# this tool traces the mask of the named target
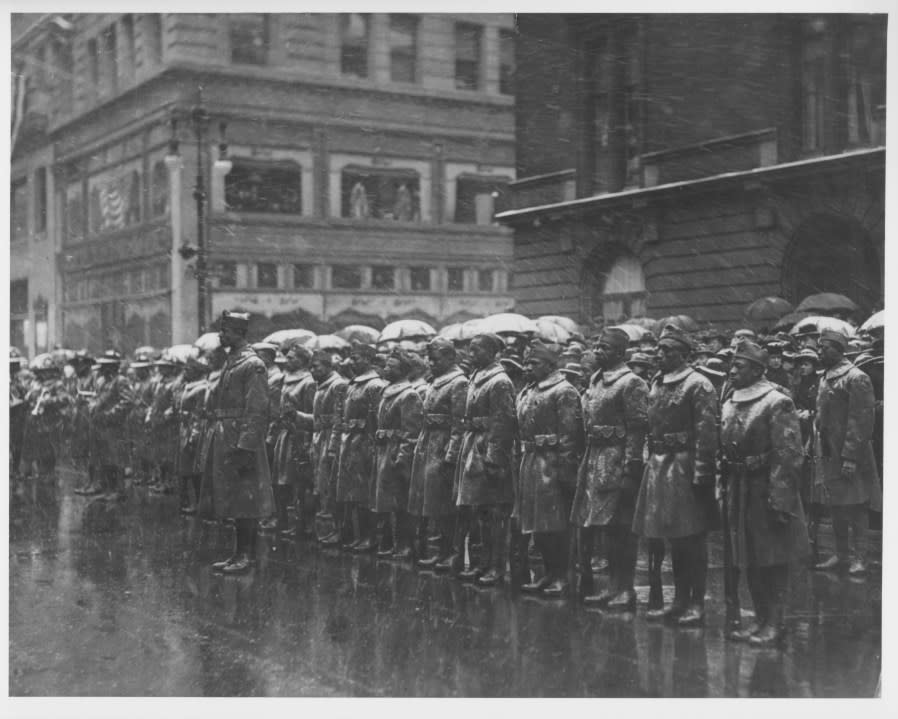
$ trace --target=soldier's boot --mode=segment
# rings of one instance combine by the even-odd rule
[[[617,593],[606,605],[608,610],[633,612],[636,608],[635,577],[635,569],[638,547],[638,539],[627,526],[618,528],[620,535],[618,539],[620,558],[617,569],[618,575],[615,585]]]
[[[376,538],[376,551],[377,557],[384,559],[391,558],[394,548],[394,536],[392,518],[390,514],[378,513],[374,513],[377,523]]]
[[[482,586],[495,586],[503,582],[508,560],[509,519],[498,506],[490,512],[490,525],[485,533],[490,535],[489,563],[484,574],[477,579],[477,585]]]
[[[520,523],[518,519],[512,519],[511,542],[511,569],[512,575],[511,580],[516,586],[520,586],[530,581],[531,577],[530,561],[529,559],[528,548],[530,540],[530,535],[522,532],[520,528]]]
[[[746,571],[746,581],[754,609],[754,620],[746,626],[732,630],[727,634],[727,638],[733,641],[742,641],[746,642],[766,625],[769,614],[769,609],[760,567],[748,567]],[[734,581],[738,584],[738,575],[734,574]]]
[[[850,530],[849,553],[849,575],[859,577],[867,574],[867,531],[869,520],[868,511],[866,505],[856,505],[851,509],[849,522]]]
[[[567,532],[559,532],[550,534],[551,571],[550,575],[552,580],[549,585],[542,590],[541,596],[557,599],[567,598],[569,590],[568,570],[569,566],[569,544]]]
[[[604,590],[596,595],[584,597],[584,604],[592,606],[605,606],[618,592],[617,588],[620,559],[619,537],[613,527],[609,527],[597,532],[601,539],[601,547],[607,558],[607,565],[608,583]]]
[[[648,571],[649,593],[646,615],[648,619],[662,619],[664,612],[662,573],[662,566],[665,555],[665,549],[664,540],[660,539],[650,538],[647,542]]]
[[[179,475],[179,510],[182,514],[186,513],[190,506],[188,494],[188,484],[189,480],[187,475]]]
[[[235,522],[235,530],[237,541],[235,556],[232,561],[222,567],[220,571],[225,574],[232,575],[245,574],[253,567],[255,555],[256,535],[258,531],[258,524],[255,519],[237,518]]]
[[[475,582],[491,569],[490,563],[491,557],[492,534],[487,520],[481,517],[474,517],[471,522],[468,540],[469,560],[469,568],[458,573],[458,577],[461,581],[470,582]],[[475,532],[479,529],[480,540],[479,551],[475,554],[473,549]]]
[[[684,539],[673,539],[671,543],[672,564],[674,579],[674,598],[671,606],[663,612],[663,619],[676,622],[686,610],[690,597],[690,567],[688,551],[684,550]]]
[[[436,551],[429,556],[422,556],[417,561],[417,567],[421,569],[434,570],[436,565],[447,558],[451,553],[452,537],[452,526],[443,518],[438,518],[434,523],[438,534]]]
[[[836,552],[826,560],[815,565],[814,569],[818,571],[838,571],[849,567],[850,543],[849,539],[850,525],[845,508],[838,506],[831,506],[832,528]]]
[[[415,556],[416,532],[417,524],[415,520],[408,512],[402,510],[398,510],[393,513],[395,517],[396,539],[394,551],[392,556],[394,559],[407,560],[414,560]],[[426,536],[423,538],[426,543]]]
[[[767,613],[766,621],[760,629],[748,639],[749,645],[762,648],[778,645],[785,638],[785,607],[788,588],[788,565],[776,565],[775,566],[760,568],[759,574],[761,589],[764,593]]]
[[[352,551],[358,554],[362,554],[376,552],[378,548],[377,523],[377,516],[365,506],[360,504],[358,508],[360,541],[354,546]]]
[[[553,559],[554,559],[551,546],[551,539],[548,534],[540,532],[533,535],[535,543],[543,559],[543,574],[540,578],[522,585],[520,590],[524,593],[533,594],[538,594],[551,584],[554,578]]]
[[[339,547],[343,544],[345,528],[346,508],[346,503],[340,502],[334,507],[333,516],[333,532],[322,538],[321,545],[325,547]]]
[[[701,626],[704,622],[704,601],[706,590],[708,557],[707,552],[707,545],[704,534],[690,537],[688,560],[689,568],[687,581],[688,585],[688,604],[686,610],[678,619],[678,625],[682,627]]]
[[[470,512],[468,507],[461,507],[455,517],[455,521],[451,536],[451,552],[449,556],[436,564],[434,568],[438,572],[448,572],[457,576],[464,568],[464,553],[465,541],[470,525]]]

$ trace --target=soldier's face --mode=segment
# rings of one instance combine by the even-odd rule
[[[370,362],[365,356],[358,353],[352,353],[349,358],[352,371],[357,376],[366,373],[370,368]]]
[[[470,358],[472,365],[476,368],[482,368],[488,366],[494,359],[495,354],[481,342],[475,339],[470,343]]]
[[[825,367],[830,367],[834,366],[840,362],[843,356],[843,351],[839,345],[828,340],[825,340],[820,343],[819,354],[821,364]]]
[[[387,359],[383,374],[384,379],[391,383],[400,381],[403,377],[402,367],[399,360],[391,357]]]
[[[287,353],[286,358],[285,369],[290,372],[296,372],[302,368],[302,359],[292,349]]]
[[[739,357],[734,359],[731,365],[729,373],[730,380],[733,386],[738,389],[743,388],[755,383],[761,376],[763,369],[758,365],[743,358]]]
[[[225,324],[219,332],[219,338],[222,346],[228,348],[233,346],[242,338],[243,334],[229,324]]]
[[[331,366],[324,364],[319,358],[312,361],[310,367],[310,371],[315,381],[320,383],[330,375],[331,371]]]
[[[452,363],[452,359],[447,354],[435,351],[428,351],[428,361],[432,372],[435,377],[443,374],[448,370]]]
[[[550,375],[554,368],[553,364],[547,359],[530,355],[525,361],[524,366],[525,373],[533,382],[539,382],[545,379]]]
[[[667,373],[678,369],[684,362],[684,353],[678,346],[662,345],[658,349],[659,365],[661,371]]]

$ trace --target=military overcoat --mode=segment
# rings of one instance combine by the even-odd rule
[[[91,438],[91,462],[97,466],[112,465],[122,468],[127,467],[130,452],[128,443],[127,418],[131,408],[132,398],[131,386],[126,377],[120,374],[115,374],[110,377],[98,376],[95,387],[97,395],[90,408]]]
[[[583,415],[587,449],[579,468],[577,487],[572,513],[572,523],[579,527],[602,526],[623,524],[629,526],[632,522],[636,494],[640,483],[627,474],[628,463],[642,462],[647,428],[648,384],[624,365],[605,372],[598,372],[593,375],[583,399]]]
[[[373,369],[348,381],[340,426],[341,432],[336,493],[337,501],[359,503],[369,507],[373,495],[375,444],[379,406],[383,389],[387,384]]]
[[[515,392],[512,382],[499,364],[495,363],[475,372],[469,383],[464,424],[465,429],[456,472],[456,505],[461,506],[474,506],[504,504],[512,505],[514,498],[514,490],[511,465],[516,429]]]
[[[577,478],[577,469],[582,451],[583,439],[582,408],[579,393],[557,370],[521,394],[517,408],[517,420],[521,454],[519,469],[520,492],[515,510],[523,533],[560,532],[567,529]]]
[[[848,505],[869,503],[872,510],[882,511],[882,495],[872,442],[875,418],[875,397],[872,383],[868,375],[845,360],[839,364],[825,371],[820,381],[817,400],[815,460],[815,484],[822,488],[825,502],[831,505]],[[852,479],[843,478],[841,469],[843,460],[852,461],[857,465]]]
[[[277,365],[270,365],[267,369],[268,405],[267,417],[266,444],[270,452],[272,451],[276,442],[278,431],[278,413],[280,405],[282,391],[284,378],[284,374]]]
[[[214,413],[216,401],[215,397],[220,383],[221,370],[213,370],[207,375],[203,400],[202,417],[200,425],[200,432],[201,436],[195,472],[201,474],[201,486],[198,504],[198,515],[205,517],[215,517],[215,510],[213,473],[213,451],[216,423]]]
[[[676,372],[656,376],[650,386],[648,412],[649,432],[649,453],[634,512],[633,532],[649,538],[677,538],[703,533],[713,526],[712,509],[703,502],[695,487],[713,487],[715,480],[715,464],[718,441],[717,419],[718,403],[714,388],[708,379],[688,366]]]
[[[393,512],[398,510],[405,511],[408,505],[410,473],[415,444],[421,428],[423,403],[418,392],[407,380],[385,386],[378,409],[375,439],[375,473],[374,490],[370,505],[372,510],[379,513]]]
[[[442,517],[450,515],[455,511],[455,497],[453,493],[453,482],[462,439],[468,380],[458,367],[453,367],[448,372],[434,379],[424,400],[422,429],[416,443],[411,472],[408,511],[416,517]]]
[[[90,422],[89,407],[91,400],[90,393],[95,393],[95,377],[91,372],[83,376],[75,376],[70,386],[69,391],[71,395],[72,403],[70,418],[71,453],[72,459],[88,459],[90,451]]]
[[[348,381],[338,373],[334,372],[317,386],[313,404],[313,413],[312,462],[315,479],[315,492],[319,497],[323,511],[332,511],[335,500],[335,485],[340,436],[340,424]]]
[[[207,380],[202,378],[193,381],[184,383],[177,397],[177,410],[179,421],[179,435],[178,458],[176,470],[179,475],[191,475],[197,473],[198,457],[202,440],[202,421]]]
[[[721,446],[724,452],[723,479],[726,484],[726,508],[735,564],[740,568],[785,564],[806,557],[809,549],[807,529],[799,491],[803,453],[798,416],[793,402],[768,380],[762,380],[749,387],[735,390],[721,409]],[[779,520],[776,513],[788,514],[788,519]]]
[[[59,454],[61,447],[62,431],[71,403],[71,398],[61,379],[49,379],[42,382],[36,381],[29,387],[25,399],[27,408],[26,421],[23,435],[23,457],[25,461],[39,461],[45,458],[46,449],[50,447],[55,454]]]
[[[176,397],[182,383],[182,378],[178,375],[165,378],[161,378],[156,385],[152,403],[148,412],[147,418],[150,429],[153,446],[153,459],[158,462],[168,462],[173,463],[178,451],[179,427],[176,404]]]
[[[132,456],[151,463],[155,461],[156,457],[152,441],[148,441],[148,430],[146,422],[149,411],[153,403],[158,378],[150,374],[145,379],[135,381],[132,385],[132,394],[133,402],[127,419],[129,437],[132,447]]]
[[[215,435],[212,450],[215,514],[220,517],[247,518],[260,518],[269,516],[273,510],[273,499],[265,441],[268,398],[266,366],[250,346],[242,344],[231,348],[220,376],[219,385],[214,394],[213,410],[215,426]],[[251,451],[255,458],[253,464],[242,464],[240,456],[234,452],[239,449]]]
[[[310,488],[313,481],[310,455],[313,419],[313,406],[316,384],[307,369],[284,374],[279,404],[276,438],[274,448],[274,463],[273,472],[276,485]]]

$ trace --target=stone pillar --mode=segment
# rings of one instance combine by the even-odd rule
[[[172,323],[171,334],[173,344],[193,342],[193,327],[187,327],[184,284],[186,265],[178,249],[183,245],[181,208],[183,163],[182,157],[175,155],[167,155],[164,161],[169,172],[169,200],[172,237],[171,250],[171,319]]]
[[[210,201],[209,208],[212,213],[220,213],[226,211],[225,194],[225,179],[233,167],[233,163],[229,160],[225,159],[219,159],[214,162],[212,168],[210,187]]]

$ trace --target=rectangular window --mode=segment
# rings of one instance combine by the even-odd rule
[[[511,30],[500,30],[499,36],[500,46],[500,63],[499,86],[500,93],[510,95],[514,94],[515,60],[515,33]]]
[[[456,187],[455,223],[487,225],[492,224],[494,215],[509,208],[509,197],[508,184],[511,178],[473,175],[460,175],[457,180]]]
[[[448,290],[451,291],[460,292],[464,290],[464,268],[448,268],[447,277]]]
[[[74,65],[72,46],[71,41],[67,39],[55,38],[53,42],[53,71],[51,76],[52,88],[58,106],[61,112],[65,113],[69,111],[72,102],[73,84],[71,78],[72,69]]]
[[[87,47],[89,70],[89,75],[91,83],[95,88],[99,83],[99,57],[98,44],[96,38],[92,38],[88,40]]]
[[[364,78],[368,77],[369,20],[369,16],[365,14],[353,13],[340,14],[341,74]]]
[[[28,185],[26,177],[11,182],[10,208],[11,228],[11,234],[10,236],[12,240],[23,239],[27,237],[28,231]]]
[[[278,284],[277,269],[277,265],[273,263],[257,263],[257,286],[261,288],[277,288]]]
[[[362,276],[361,269],[355,266],[339,265],[332,266],[332,276],[331,280],[332,288],[337,289],[360,289],[362,285]]]
[[[293,286],[297,289],[312,289],[314,286],[314,266],[307,264],[293,264]]]
[[[123,32],[122,45],[122,64],[124,67],[124,74],[128,77],[133,77],[136,62],[135,51],[135,41],[134,18],[132,14],[126,14],[121,18]]]
[[[42,232],[46,230],[47,224],[48,194],[47,181],[47,171],[45,167],[37,168],[35,175],[35,194],[34,198],[35,216],[35,232]]]
[[[14,280],[10,284],[11,293],[10,298],[10,314],[28,314],[28,279]]]
[[[410,282],[412,291],[429,291],[431,288],[430,273],[430,269],[426,267],[414,267],[410,269]]]
[[[219,287],[237,287],[237,266],[235,261],[223,261],[218,264],[216,272],[219,279]]]
[[[232,169],[225,178],[225,194],[226,208],[231,211],[244,212],[261,212],[295,214],[302,214],[302,167],[292,160],[274,161],[261,161],[238,157],[232,159]]]
[[[116,30],[115,25],[111,25],[102,32],[102,58],[105,71],[104,84],[109,88],[112,93],[116,92],[118,83],[118,62]]]
[[[482,269],[478,271],[478,289],[482,292],[492,292],[494,289],[494,272],[490,269]]]
[[[455,88],[463,90],[477,90],[480,85],[480,65],[482,28],[476,25],[458,23],[455,27]]]
[[[390,75],[393,82],[415,83],[416,79],[417,44],[418,18],[412,15],[390,15]]]
[[[269,16],[265,14],[233,14],[228,16],[230,27],[231,61],[236,64],[263,65],[268,63],[269,41]]]
[[[348,166],[342,171],[341,182],[342,217],[384,219],[408,222],[420,222],[420,188],[419,175],[415,170],[400,168],[372,168],[357,166]]]
[[[372,269],[372,288],[379,290],[392,290],[395,286],[395,268],[391,266],[374,266]]]
[[[147,57],[150,63],[157,64],[161,62],[162,58],[163,39],[162,32],[162,15],[149,13],[142,16],[144,43]]]

